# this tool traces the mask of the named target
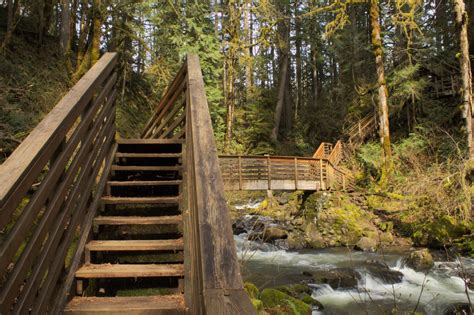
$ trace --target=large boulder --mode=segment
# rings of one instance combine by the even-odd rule
[[[413,269],[417,271],[426,271],[430,269],[434,264],[433,258],[431,254],[428,249],[420,249],[422,250],[417,250],[410,253],[408,257],[406,259],[406,265]]]
[[[384,262],[376,260],[368,260],[365,264],[365,270],[373,276],[383,281],[381,282],[387,284],[393,284],[401,282],[403,278],[403,274],[399,271],[393,270],[388,267]]]
[[[368,252],[374,252],[377,248],[377,244],[376,240],[373,239],[368,237],[363,237],[356,243],[355,248],[356,250],[360,250]]]
[[[264,230],[263,235],[264,241],[271,241],[275,240],[284,239],[288,237],[288,235],[287,231],[281,228],[275,226],[271,226],[269,227],[268,227]]]
[[[357,287],[358,282],[361,278],[359,273],[354,270],[350,268],[338,268],[334,269],[325,270],[309,272],[304,272],[304,274],[311,277],[315,284],[327,284],[331,286],[334,290],[339,289],[349,289]]]

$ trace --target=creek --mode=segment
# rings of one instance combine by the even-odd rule
[[[312,297],[321,302],[324,308],[320,310],[314,310],[312,314],[355,314],[385,314],[396,308],[400,313],[416,310],[425,314],[452,314],[454,307],[468,304],[467,293],[474,302],[474,291],[470,290],[466,292],[464,281],[459,275],[462,270],[467,270],[471,275],[474,268],[474,260],[464,257],[449,261],[447,259],[437,258],[433,267],[427,272],[418,272],[403,263],[410,249],[387,249],[373,253],[358,251],[346,248],[312,249],[289,251],[273,244],[248,240],[248,233],[242,233],[234,236],[239,256],[243,264],[242,273],[245,281],[253,282],[259,289],[305,282],[312,288]],[[330,273],[336,270],[349,270],[356,275],[353,287],[333,287],[325,283],[319,284],[312,281],[311,274],[317,273],[321,274]],[[373,262],[382,263],[389,268],[374,271],[371,267]],[[401,276],[395,281],[389,276],[394,273]]]

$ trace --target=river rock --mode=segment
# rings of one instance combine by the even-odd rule
[[[391,284],[400,283],[403,278],[403,274],[399,271],[393,270],[388,267],[384,262],[377,260],[367,260],[365,267],[369,274],[379,279],[381,279],[384,284]]]
[[[373,239],[366,237],[362,237],[356,244],[354,248],[357,250],[360,250],[368,252],[373,252],[376,250],[377,246],[377,242]]]
[[[309,276],[313,279],[314,283],[321,284],[329,284],[334,290],[339,289],[348,289],[357,287],[358,282],[361,278],[359,273],[354,270],[350,268],[337,268],[335,269],[325,270],[308,272],[304,272],[303,274]]]
[[[318,249],[319,248],[323,248],[327,247],[327,244],[323,236],[323,233],[326,234],[325,230],[321,233],[320,233],[315,223],[308,223],[305,229],[305,232],[307,240],[308,245],[312,248]]]
[[[410,267],[417,271],[426,271],[430,269],[434,264],[432,255],[431,254],[428,249],[420,249],[422,250],[417,250],[410,253],[408,257],[406,259],[406,264]]]
[[[448,306],[444,311],[443,309],[443,315],[462,315],[467,314],[465,315],[472,314],[472,310],[469,304],[467,303],[459,303]]]
[[[290,250],[297,250],[304,249],[308,245],[306,241],[302,232],[297,231],[293,231],[288,234],[287,242],[288,240],[288,246]]]
[[[265,241],[271,241],[280,239],[284,239],[288,237],[288,232],[280,228],[271,226],[273,227],[268,227],[264,230],[263,235]]]

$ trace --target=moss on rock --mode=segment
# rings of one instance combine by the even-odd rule
[[[244,285],[244,289],[250,298],[255,299],[257,299],[259,296],[259,291],[257,287],[253,284],[249,282],[245,282]]]
[[[309,315],[312,311],[311,306],[302,301],[292,297],[289,295],[277,289],[267,288],[261,292],[260,298],[263,303],[264,307],[273,310],[281,312],[285,314],[292,314],[296,315],[298,314],[305,315]]]

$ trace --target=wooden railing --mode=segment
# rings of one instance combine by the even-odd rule
[[[74,253],[74,248],[79,247],[77,239],[85,235],[94,214],[103,181],[101,177],[114,151],[115,122],[116,74],[114,70],[117,58],[115,54],[105,54],[40,123],[0,167],[0,227],[1,233],[0,256],[0,313],[39,314],[59,312],[60,301],[65,299],[67,290],[66,281],[74,273],[78,255],[73,259],[68,258],[68,252]]]
[[[224,181],[225,190],[313,190],[311,191],[333,189],[344,190],[350,186],[350,175],[342,171],[337,167],[327,158],[322,159],[299,157],[273,156],[240,156],[223,155],[219,156],[221,171]]]
[[[345,134],[347,138],[347,142],[350,144],[355,145],[362,143],[368,136],[374,132],[377,127],[377,117],[374,112],[370,112],[365,116],[346,130]]]
[[[244,290],[236,250],[234,244],[229,211],[225,200],[224,189],[204,86],[198,56],[188,55],[187,60],[168,89],[142,134],[143,138],[185,138],[185,145],[183,161],[185,171],[183,176],[185,184],[182,194],[185,200],[183,211],[185,236],[185,299],[190,314],[257,314]]]
[[[343,157],[343,146],[341,141],[338,141],[334,146],[331,152],[327,158],[332,165],[337,166],[342,159]]]
[[[313,158],[322,159],[324,159],[328,157],[331,153],[333,148],[333,144],[332,143],[322,142],[319,146],[318,148],[313,155]]]

